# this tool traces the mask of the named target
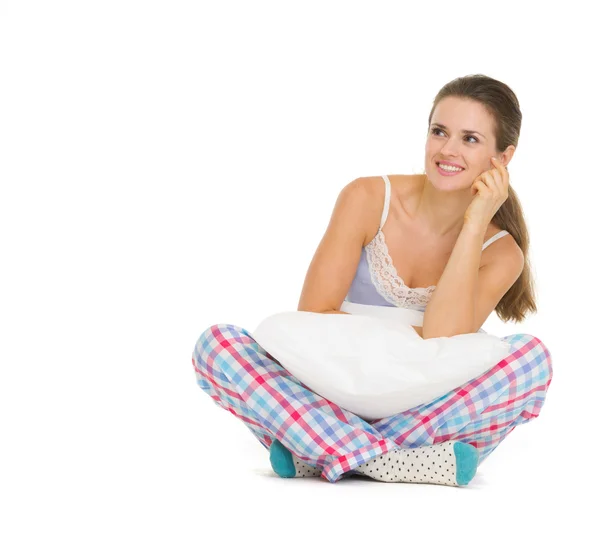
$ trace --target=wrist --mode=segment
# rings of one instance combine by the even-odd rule
[[[465,221],[463,225],[462,232],[467,233],[474,236],[483,238],[487,230],[487,226],[483,226],[477,223]]]

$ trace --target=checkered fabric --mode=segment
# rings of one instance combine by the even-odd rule
[[[541,340],[529,334],[514,334],[501,338],[511,344],[510,355],[476,378],[434,400],[392,416],[368,422],[312,391],[284,368],[253,339],[247,330],[231,324],[216,324],[205,330],[196,343],[192,360],[198,385],[221,407],[231,412],[245,424],[267,450],[274,438],[278,440],[299,459],[322,470],[322,477],[332,483],[351,475],[356,467],[381,454],[395,448],[413,448],[453,439],[478,447],[480,465],[506,436],[518,426],[539,416],[553,373],[550,353]]]

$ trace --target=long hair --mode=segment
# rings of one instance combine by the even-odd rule
[[[428,121],[428,132],[434,110],[441,100],[451,96],[475,101],[483,104],[494,119],[494,130],[496,141],[496,150],[501,153],[510,145],[517,147],[522,121],[522,115],[516,94],[505,84],[482,74],[478,74],[457,78],[444,85],[435,97]],[[524,254],[525,261],[522,273],[496,306],[495,311],[501,320],[520,322],[524,319],[527,312],[537,312],[534,284],[529,255],[529,235],[520,201],[509,183],[508,197],[493,217],[492,222],[512,235]]]

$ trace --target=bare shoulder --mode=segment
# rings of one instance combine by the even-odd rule
[[[515,239],[510,233],[508,233],[495,241],[491,244],[483,251],[481,265],[482,267],[488,264],[499,262],[506,264],[511,264],[515,263],[523,266],[524,262],[524,253]],[[503,230],[497,224],[490,223],[483,242],[485,242]]]
[[[365,231],[367,236],[364,245],[371,241],[377,232],[379,227],[384,206],[385,192],[385,182],[382,175],[359,178],[364,181],[363,182],[368,194],[368,203],[367,218],[365,221]],[[412,205],[414,197],[415,199],[422,183],[423,175],[393,175],[387,174],[390,181],[392,201],[391,199],[390,209],[394,210],[396,205],[405,206]]]
[[[360,225],[360,230],[364,237],[362,245],[364,247],[370,239],[368,237],[369,230],[377,216],[378,210],[377,195],[378,193],[376,181],[377,177],[368,176],[356,178],[347,184],[344,189],[347,195],[353,196],[355,204],[360,204],[361,208],[354,210],[357,218],[356,222]],[[383,181],[380,176],[379,179],[383,185]]]
[[[419,183],[422,183],[420,175],[387,175],[390,181],[393,197],[401,201],[409,201],[412,196],[418,191]],[[364,186],[368,189],[368,193],[373,207],[373,211],[380,216],[385,196],[385,182],[381,176],[371,176],[358,179],[364,180]]]
[[[387,174],[393,189],[407,193],[409,190],[415,190],[419,183],[422,183],[424,175],[415,174],[413,175],[395,175]],[[379,176],[372,176],[360,178],[364,180],[375,193],[384,191],[385,187],[385,183],[383,178],[380,174]]]

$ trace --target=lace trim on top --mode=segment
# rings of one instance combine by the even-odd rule
[[[426,306],[430,298],[436,287],[436,285],[424,288],[409,288],[399,276],[390,256],[385,239],[384,235],[380,228],[377,234],[373,240],[365,246],[367,260],[372,282],[378,292],[389,302],[397,306],[403,307],[410,306]]]
[[[388,302],[400,307],[426,307],[436,286],[413,288],[408,287],[398,274],[390,256],[382,229],[388,215],[391,192],[391,185],[387,175],[382,175],[385,182],[385,194],[384,207],[378,232],[372,241],[365,246],[366,254],[371,280],[378,293]],[[496,240],[509,232],[503,229],[484,244],[482,251]]]

